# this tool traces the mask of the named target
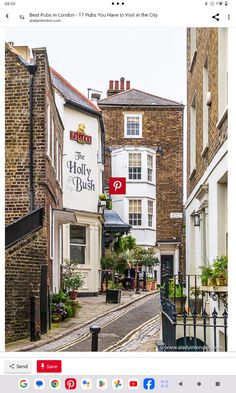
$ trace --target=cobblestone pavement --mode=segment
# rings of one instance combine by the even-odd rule
[[[57,342],[67,335],[72,335],[87,324],[92,324],[93,321],[102,316],[112,313],[116,310],[127,307],[131,303],[139,301],[145,297],[152,296],[152,293],[144,292],[137,294],[133,291],[122,291],[121,302],[120,304],[106,303],[104,294],[96,297],[84,297],[78,298],[79,303],[81,306],[77,317],[72,319],[66,320],[58,324],[53,324],[51,329],[46,334],[42,335],[41,340],[33,343],[28,339],[21,340],[6,345],[6,351],[16,352],[17,351],[40,351],[42,347],[54,341]],[[56,342],[53,347],[56,348]]]
[[[99,335],[99,351],[103,351],[107,350],[112,351],[114,345],[116,345],[116,351],[137,351],[147,343],[152,334],[156,334],[160,327],[159,321],[160,303],[159,294],[156,293],[135,303],[122,310],[95,321],[95,324],[102,327],[101,333]],[[61,351],[76,351],[81,352],[90,351],[91,345],[91,336],[87,327],[83,329],[83,332],[80,331],[80,336],[77,335],[77,341],[73,342],[68,340],[68,345],[58,349]],[[118,343],[127,343],[120,347]]]

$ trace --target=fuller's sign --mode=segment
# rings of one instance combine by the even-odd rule
[[[70,139],[73,140],[74,140],[81,144],[91,144],[92,142],[92,137],[88,135],[86,135],[85,130],[86,125],[82,123],[78,125],[77,131],[70,131]]]

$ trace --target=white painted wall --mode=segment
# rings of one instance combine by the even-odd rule
[[[156,241],[156,154],[155,150],[140,146],[141,147],[129,146],[126,146],[119,148],[112,151],[112,177],[126,177],[127,181],[126,186],[126,195],[112,195],[113,206],[113,210],[115,210],[125,222],[129,223],[129,199],[142,199],[142,226],[138,227],[133,227],[131,231],[132,236],[136,237],[137,244],[145,246],[154,246]],[[142,180],[128,180],[128,156],[130,152],[142,154]],[[153,157],[153,183],[147,181],[147,154],[151,154]],[[148,227],[148,199],[153,200],[154,204],[153,209],[153,228]]]

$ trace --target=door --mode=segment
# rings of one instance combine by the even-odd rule
[[[161,286],[163,283],[163,275],[167,273],[171,276],[173,275],[174,271],[174,256],[172,255],[161,255]]]

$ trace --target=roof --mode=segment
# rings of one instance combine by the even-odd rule
[[[117,232],[125,232],[130,230],[131,229],[131,225],[128,224],[123,221],[118,214],[118,213],[113,210],[105,209],[104,210],[104,221],[105,219],[104,227],[106,231]]]
[[[131,89],[120,93],[112,95],[105,99],[99,100],[98,105],[105,106],[162,106],[174,106],[179,107],[184,105],[178,102],[167,99],[147,93],[140,90],[135,89]]]
[[[56,71],[51,67],[50,66],[51,73],[51,77],[53,86],[60,92],[67,102],[77,105],[84,108],[85,109],[95,111],[99,113],[100,113],[100,109],[92,102],[85,96],[80,92]]]

